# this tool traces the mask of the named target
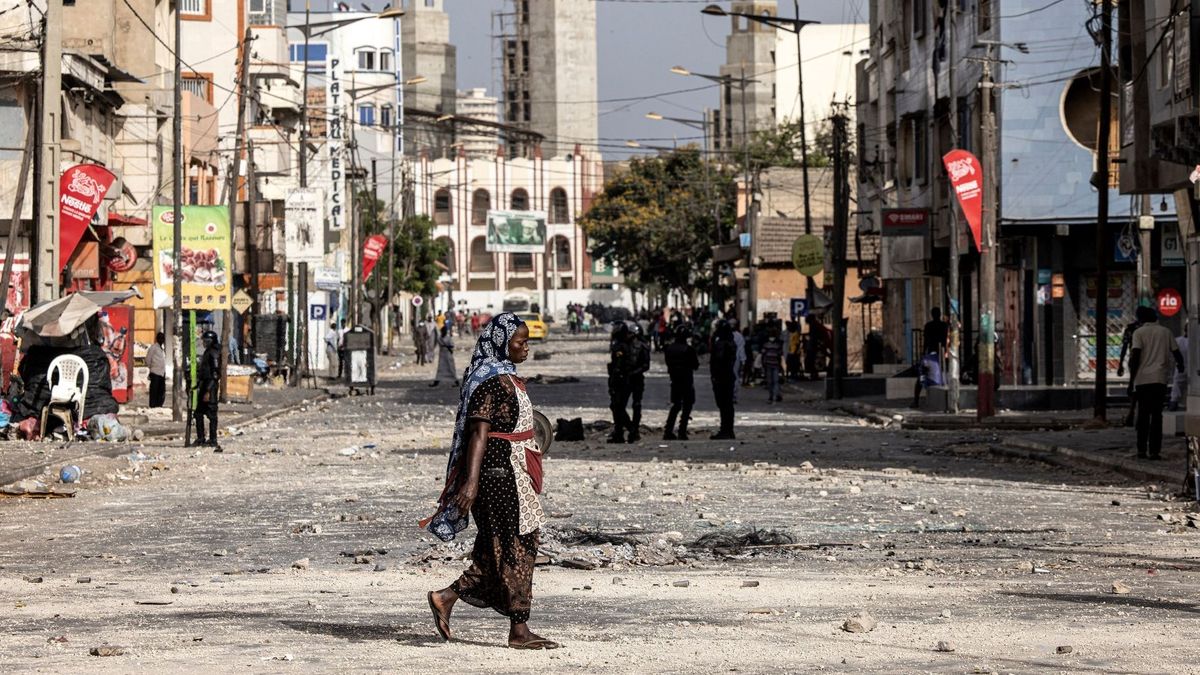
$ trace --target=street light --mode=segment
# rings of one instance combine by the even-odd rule
[[[794,10],[797,16],[789,19],[765,14],[760,15],[740,12],[727,11],[714,3],[702,8],[701,13],[706,15],[740,17],[758,23],[793,33],[796,37],[798,88],[798,96],[800,124],[801,164],[804,193],[803,198],[804,202],[805,234],[812,234],[812,223],[810,203],[810,189],[806,130],[807,122],[805,115],[803,78],[800,32],[807,25],[820,23],[816,21],[799,19],[799,0],[793,0]],[[813,299],[813,284],[812,277],[808,277],[807,288],[807,300],[811,308]]]

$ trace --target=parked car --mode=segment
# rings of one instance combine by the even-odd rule
[[[541,340],[545,340],[548,336],[548,331],[547,326],[540,313],[525,312],[516,314],[527,325],[530,339]]]

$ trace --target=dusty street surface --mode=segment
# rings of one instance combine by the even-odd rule
[[[802,403],[791,390],[782,406],[766,406],[761,388],[742,391],[737,442],[662,442],[654,432],[637,445],[605,446],[603,431],[591,430],[588,442],[556,444],[546,462],[548,514],[543,550],[551,561],[536,571],[532,628],[565,644],[560,651],[523,653],[505,648],[506,622],[494,613],[460,605],[451,620],[458,640],[444,645],[434,631],[423,593],[455,579],[475,530],[447,547],[415,527],[439,492],[457,392],[427,387],[432,368],[385,368],[378,395],[329,401],[240,430],[221,456],[162,444],[135,446],[147,458],[94,460],[75,499],[0,501],[0,661],[5,669],[53,672],[704,672],[1185,672],[1200,660],[1195,640],[1200,530],[1187,527],[1183,506],[1115,477],[998,460],[984,450],[988,436],[946,432],[883,431]],[[531,385],[531,398],[552,418],[607,419],[603,341],[554,340],[539,347],[553,358],[524,364],[522,374],[581,380]],[[644,422],[661,430],[667,389],[662,361],[656,357]],[[705,438],[716,421],[704,366],[697,380],[700,397],[693,438]],[[879,621],[870,633],[846,633],[841,624],[860,610]],[[102,644],[123,647],[123,656],[91,656]]]

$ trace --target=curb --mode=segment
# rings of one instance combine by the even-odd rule
[[[904,430],[960,431],[980,430],[1025,432],[1042,431],[1055,431],[1084,428],[1085,420],[1068,420],[1064,421],[1048,419],[992,418],[989,422],[981,423],[974,418],[956,417],[948,415],[909,415],[894,409],[881,408],[867,403],[853,402],[846,405],[835,407],[834,410],[861,417],[884,426],[895,424]]]
[[[1151,465],[1124,458],[1098,455],[1090,452],[1023,439],[1013,439],[991,447],[992,451],[998,454],[1028,458],[1070,468],[1081,468],[1100,469],[1123,475],[1141,481],[1158,482],[1168,484],[1178,484],[1182,479],[1182,473],[1171,472],[1167,464]]]
[[[40,474],[48,468],[60,464],[67,464],[93,457],[115,457],[128,453],[134,442],[127,441],[118,443],[103,444],[99,447],[92,447],[79,454],[56,459],[52,462],[43,462],[0,473],[0,485],[8,485]],[[284,407],[262,411],[257,415],[251,416],[235,425],[239,428],[265,421],[294,411],[306,406],[322,402],[331,398],[331,394],[327,391],[303,401]],[[159,430],[145,433],[143,439],[167,440],[179,437],[179,432],[175,430]]]

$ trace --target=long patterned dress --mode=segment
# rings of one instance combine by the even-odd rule
[[[545,522],[544,513],[528,472],[526,449],[538,450],[534,439],[514,440],[495,436],[520,437],[529,435],[533,428],[533,409],[525,390],[524,382],[516,377],[502,375],[489,379],[476,389],[468,404],[468,419],[488,421],[491,426],[481,469],[478,495],[472,508],[477,530],[471,566],[450,586],[465,602],[478,607],[490,607],[509,618],[513,624],[528,622],[532,596],[532,576],[539,540],[540,528]]]

